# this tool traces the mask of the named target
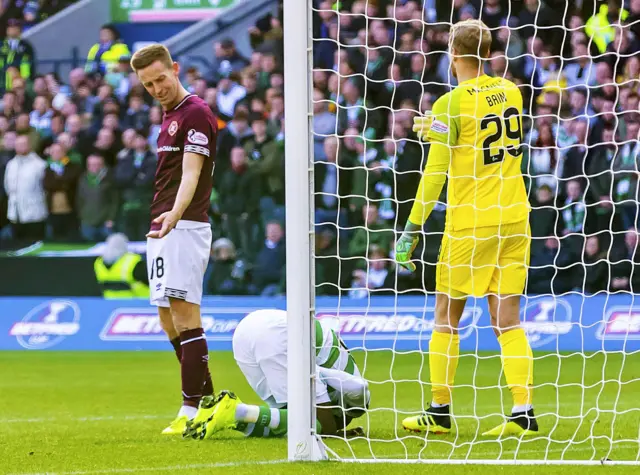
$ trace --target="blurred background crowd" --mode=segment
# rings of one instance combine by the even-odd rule
[[[420,143],[411,130],[414,115],[430,110],[434,101],[455,85],[446,55],[450,22],[479,17],[492,29],[493,43],[486,74],[507,77],[521,87],[525,105],[523,167],[533,208],[531,218],[533,239],[528,293],[618,291],[640,289],[640,254],[637,250],[640,109],[640,0],[575,1],[553,0],[504,1],[500,0],[313,0],[313,150],[315,166],[316,282],[318,295],[346,294],[356,298],[381,293],[433,290],[435,266],[444,222],[444,204],[438,204],[424,228],[429,233],[418,251],[423,263],[413,275],[394,267],[393,244],[407,219],[428,152],[428,145]],[[155,147],[163,114],[129,68],[130,47],[120,41],[117,28],[106,24],[96,35],[96,45],[86,53],[86,66],[72,70],[68,77],[37,73],[37,52],[21,37],[23,30],[72,2],[0,0],[0,31],[6,32],[0,46],[0,241],[5,246],[22,246],[40,240],[63,242],[100,242],[113,233],[123,233],[132,242],[146,239],[156,162]],[[218,116],[220,129],[210,214],[214,235],[205,293],[217,295],[244,294],[278,295],[284,292],[285,248],[283,38],[281,13],[262,18],[248,30],[253,52],[242,55],[231,37],[210,46],[215,67],[211,72],[183,64],[183,81],[190,91],[204,99]]]

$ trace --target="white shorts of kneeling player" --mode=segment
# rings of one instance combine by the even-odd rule
[[[287,405],[287,314],[284,310],[266,309],[252,312],[242,319],[235,330],[233,338],[233,350],[234,358],[249,384],[260,398],[271,408],[281,408]],[[332,403],[338,412],[348,410],[351,417],[358,417],[362,415],[370,400],[370,394],[367,381],[363,379],[356,364],[351,373],[343,371],[346,362],[350,357],[346,348],[340,347],[341,356],[336,359],[333,367],[316,366],[318,377],[315,384],[316,394],[316,404]],[[324,340],[330,340],[329,345],[333,343],[333,331],[326,328],[324,323],[319,321],[323,331]]]

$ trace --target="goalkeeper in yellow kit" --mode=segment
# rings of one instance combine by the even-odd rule
[[[477,20],[467,20],[453,26],[450,35],[451,70],[460,85],[436,101],[430,116],[415,118],[413,127],[419,138],[431,143],[428,159],[406,227],[396,246],[396,261],[410,270],[416,270],[410,256],[417,245],[422,226],[433,208],[448,176],[446,224],[436,271],[436,288],[435,327],[429,346],[430,375],[432,387],[432,401],[425,414],[404,419],[403,427],[409,431],[444,433],[451,431],[451,393],[459,358],[458,326],[468,296],[487,296],[492,323],[501,347],[503,370],[514,401],[512,413],[502,424],[482,434],[489,436],[514,435],[520,436],[537,434],[538,428],[532,407],[533,356],[524,330],[519,326],[520,300],[526,280],[530,243],[528,199],[521,171],[521,129],[522,95],[511,81],[482,74],[483,61],[490,53],[491,35],[485,24]]]

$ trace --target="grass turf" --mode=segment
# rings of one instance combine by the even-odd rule
[[[373,474],[395,471],[405,474],[422,473],[427,469],[446,470],[446,474],[488,474],[515,473],[511,466],[472,466],[376,465],[298,464],[276,463],[286,458],[286,441],[274,439],[247,439],[233,432],[224,433],[212,441],[199,442],[161,436],[159,432],[172,419],[180,401],[179,372],[172,352],[0,352],[0,474],[48,473],[197,473],[230,470],[235,474],[249,473],[318,474],[328,473]],[[638,460],[640,452],[639,432],[640,426],[640,354],[549,355],[537,354],[535,399],[542,435],[526,442],[513,439],[500,442],[480,437],[479,433],[500,422],[500,414],[511,407],[509,392],[499,386],[500,363],[498,355],[461,355],[454,395],[457,431],[449,436],[416,437],[399,429],[401,418],[419,412],[429,397],[428,374],[428,356],[417,353],[395,354],[385,350],[356,354],[359,366],[371,384],[372,406],[369,414],[351,424],[364,426],[368,440],[328,440],[329,447],[343,457],[380,458],[585,459]],[[210,364],[217,390],[232,389],[246,402],[259,402],[239,372],[230,353],[212,353]],[[630,473],[631,467],[525,467],[536,474]],[[251,465],[259,461],[268,461],[267,465]]]

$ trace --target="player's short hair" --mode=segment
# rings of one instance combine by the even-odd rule
[[[489,56],[492,38],[490,30],[485,23],[480,20],[472,19],[457,22],[452,28],[450,34],[450,49],[455,49],[458,55],[472,56],[476,59],[485,58]]]
[[[171,68],[173,64],[173,60],[167,47],[161,44],[153,44],[144,47],[134,53],[130,62],[132,69],[137,72],[138,70],[146,68],[156,61],[159,61],[168,68]]]

